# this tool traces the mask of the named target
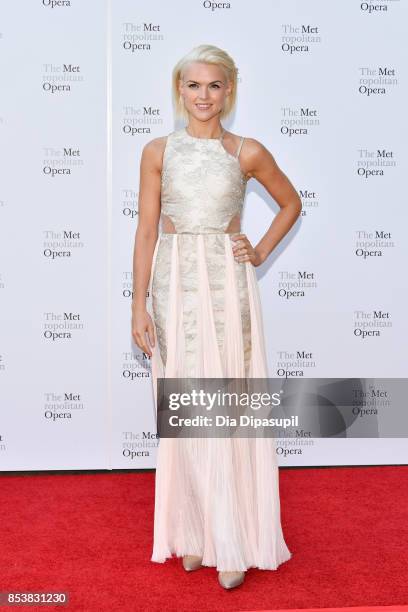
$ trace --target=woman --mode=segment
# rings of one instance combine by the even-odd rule
[[[295,222],[301,211],[301,201],[290,181],[279,168],[270,152],[257,140],[238,136],[223,127],[220,120],[230,114],[235,105],[237,89],[237,69],[232,59],[225,51],[210,45],[200,45],[180,60],[173,71],[173,95],[177,113],[187,119],[186,126],[147,143],[142,151],[140,175],[139,214],[134,253],[134,293],[132,305],[132,334],[137,346],[152,358],[152,373],[155,398],[157,377],[183,378],[268,377],[258,286],[254,268],[262,264]],[[183,557],[183,567],[189,571],[205,566],[216,566],[220,585],[227,589],[242,584],[247,568],[274,569],[291,557],[281,530],[277,461],[274,439],[193,439],[161,438],[159,445],[157,463],[153,554],[151,561],[163,562],[174,554]],[[247,181],[257,179],[281,207],[261,241],[254,247],[241,229],[240,223]],[[146,305],[147,289],[151,295],[151,310]]]

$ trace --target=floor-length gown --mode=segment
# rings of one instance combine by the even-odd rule
[[[237,262],[233,256],[231,236],[241,232],[241,220],[247,181],[239,162],[243,136],[234,155],[227,151],[221,138],[196,138],[183,128],[168,134],[164,153],[161,184],[161,227],[154,251],[149,286],[148,308],[153,320],[157,340],[152,355],[152,376],[155,401],[157,377],[182,378],[216,378],[229,377],[267,378],[268,373],[260,299],[255,269],[251,262]],[[152,561],[163,562],[171,556],[198,555],[203,557],[202,565],[217,567],[217,571],[244,571],[251,567],[273,570],[292,557],[283,536],[280,517],[279,476],[274,438],[162,438],[159,443],[156,471],[154,529]]]

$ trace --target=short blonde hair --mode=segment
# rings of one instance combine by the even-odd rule
[[[234,108],[236,102],[237,92],[237,84],[238,70],[233,59],[227,52],[215,46],[202,44],[196,47],[179,60],[173,70],[172,77],[172,94],[175,113],[176,117],[188,118],[188,114],[184,107],[184,104],[179,93],[179,80],[183,71],[190,63],[195,62],[218,65],[224,70],[227,80],[231,82],[232,86],[231,92],[227,98],[223,109],[220,114],[220,118],[224,118],[230,114]]]

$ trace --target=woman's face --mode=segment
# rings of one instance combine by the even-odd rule
[[[227,96],[230,94],[232,87],[228,82],[225,74],[222,68],[216,65],[207,64],[200,62],[193,62],[187,66],[181,76],[179,83],[179,90],[181,95],[184,99],[185,108],[187,112],[199,120],[205,121],[220,113],[224,106]]]

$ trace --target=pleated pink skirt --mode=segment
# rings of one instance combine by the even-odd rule
[[[280,515],[279,472],[274,438],[162,438],[159,443],[156,470],[153,550],[151,561],[162,562],[173,556],[196,555],[203,557],[202,565],[216,567],[218,571],[245,571],[251,567],[274,570],[292,557],[283,535]],[[268,378],[268,372],[259,289],[254,267],[250,262],[240,263],[245,266],[251,326],[251,352],[249,370],[245,368],[240,306],[236,275],[234,271],[236,265],[229,235],[225,234],[225,269],[224,334],[223,351],[218,347],[203,234],[196,234],[198,288],[197,311],[197,348],[195,378],[245,378]],[[154,403],[157,410],[157,378],[186,378],[183,315],[183,296],[180,270],[178,234],[172,234],[172,241],[165,336],[167,357],[165,367],[161,357],[154,314],[149,299],[148,308],[153,320],[156,340],[151,359]],[[154,251],[149,289],[150,296],[157,254],[162,234],[159,235]]]

